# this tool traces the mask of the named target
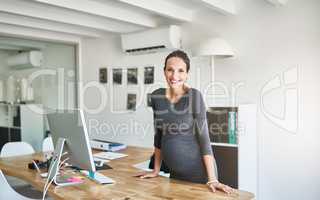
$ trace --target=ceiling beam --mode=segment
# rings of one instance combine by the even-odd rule
[[[64,24],[51,21],[44,20],[18,15],[16,15],[0,12],[0,23],[10,24],[13,25],[26,27],[40,29],[71,34],[87,37],[94,37],[92,38],[102,37],[105,32],[103,32],[82,27]]]
[[[141,27],[131,24],[119,22],[109,19],[98,16],[95,16],[74,11],[68,9],[64,9],[60,8],[37,3],[32,1],[10,0],[0,0],[0,11],[9,13],[31,17],[46,20],[62,23],[85,27],[110,32],[123,33],[141,30]]]
[[[234,0],[195,0],[204,4],[208,7],[220,13],[227,15],[235,15],[236,13],[236,6]]]
[[[8,47],[9,50],[11,46],[11,50],[13,50],[15,48],[19,50],[28,50],[26,49],[40,50],[45,49],[47,45],[42,42],[35,41],[22,39],[15,38],[1,37],[0,38],[0,45],[3,47]]]
[[[55,32],[24,27],[6,24],[0,23],[0,33],[2,36],[17,37],[22,37],[28,39],[43,40],[57,42],[62,42],[66,43],[75,44],[80,43],[81,39],[81,37],[74,35]]]
[[[17,51],[28,50],[28,48],[21,47],[17,46],[14,46],[2,44],[0,42],[0,50],[7,50],[5,51],[10,50]]]
[[[157,23],[155,19],[150,16],[136,12],[135,12],[118,7],[90,0],[31,0],[34,1],[39,2],[51,5],[70,9],[82,12],[109,18],[121,21],[138,25],[150,28],[156,27]]]
[[[155,13],[162,16],[181,21],[188,22],[192,21],[193,17],[193,13],[191,10],[178,6],[175,4],[166,1],[160,0],[117,0],[117,1],[146,10],[150,12]]]

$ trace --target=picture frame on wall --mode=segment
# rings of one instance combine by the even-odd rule
[[[127,84],[135,85],[138,84],[138,68],[128,68],[127,71]]]
[[[113,69],[113,84],[117,85],[121,85],[122,83],[122,69],[120,68],[116,68],[118,69]]]
[[[136,109],[136,94],[129,93],[127,96],[127,110],[130,110],[135,111]]]
[[[108,82],[108,73],[107,68],[100,68],[99,71],[99,82],[104,84]]]
[[[153,84],[154,82],[154,66],[147,66],[149,67],[145,67],[144,70],[144,84]]]

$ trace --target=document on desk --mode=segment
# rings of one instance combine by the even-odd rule
[[[94,161],[100,162],[101,161],[105,163],[109,162],[111,161],[107,159],[103,159],[96,157],[94,157]]]
[[[152,171],[152,169],[149,169],[149,166],[150,160],[145,161],[140,163],[138,163],[134,165],[133,166],[138,169],[145,171]],[[169,178],[170,176],[170,174],[169,173],[165,173],[162,171],[160,171],[159,174],[161,176]]]
[[[120,158],[128,156],[126,154],[111,152],[98,152],[100,153],[96,153],[92,156],[94,156],[94,158],[102,159],[111,160]]]

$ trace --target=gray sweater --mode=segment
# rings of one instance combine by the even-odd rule
[[[207,183],[207,175],[202,156],[205,155],[212,155],[212,151],[208,131],[205,105],[201,93],[197,90],[192,88],[175,103],[171,103],[165,96],[165,88],[161,88],[154,91],[151,96],[151,101],[154,114],[154,125],[155,129],[154,146],[161,149],[162,158],[169,168],[170,170],[170,177],[183,180],[200,183]]]

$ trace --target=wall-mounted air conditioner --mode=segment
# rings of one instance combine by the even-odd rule
[[[7,63],[10,68],[13,69],[23,69],[37,67],[41,67],[42,65],[43,59],[43,55],[41,51],[30,51],[26,52],[23,52],[12,56],[7,59]]]
[[[266,0],[276,6],[283,6],[287,4],[288,0]]]
[[[139,32],[124,34],[121,35],[122,48],[124,52],[133,53],[143,53],[156,52],[160,50],[167,49],[177,49],[181,48],[181,32],[179,26],[172,25],[168,27],[163,27],[151,29]]]

